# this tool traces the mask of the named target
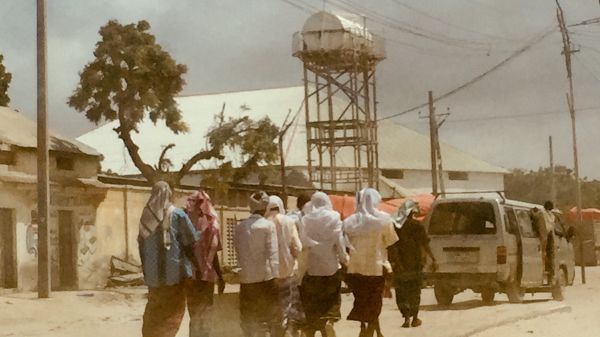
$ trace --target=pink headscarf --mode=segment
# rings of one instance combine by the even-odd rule
[[[218,251],[222,249],[220,237],[220,232],[218,220],[218,216],[207,193],[203,191],[197,191],[187,198],[185,210],[200,235],[200,240],[196,242],[194,249],[198,264],[201,269],[194,272],[194,278],[209,282],[217,282],[218,276],[213,266],[213,261]]]

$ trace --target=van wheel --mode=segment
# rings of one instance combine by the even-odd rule
[[[484,304],[491,304],[494,302],[495,292],[493,289],[486,289],[481,292],[482,300]]]
[[[563,289],[563,285],[566,284],[567,280],[566,274],[564,270],[564,269],[561,268],[558,277],[559,278],[553,282],[555,282],[552,288],[552,298],[557,301],[562,301],[564,300]]]
[[[440,284],[436,284],[434,287],[434,292],[436,300],[439,305],[449,305],[453,302],[454,293],[452,288],[446,285]]]
[[[521,288],[518,282],[514,281],[512,282],[511,282],[506,285],[505,292],[509,300],[509,303],[521,303],[523,302],[524,292]]]

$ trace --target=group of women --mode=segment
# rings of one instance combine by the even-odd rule
[[[346,319],[360,322],[360,337],[382,336],[379,322],[385,283],[385,274],[392,271],[391,259],[394,268],[402,269],[403,260],[421,259],[421,256],[410,256],[399,247],[402,240],[420,242],[412,233],[402,234],[402,224],[411,222],[418,211],[414,203],[404,207],[399,222],[377,208],[382,196],[374,189],[366,188],[356,194],[356,212],[343,221],[325,193],[317,192],[299,197],[297,210],[286,213],[281,199],[275,196],[260,195],[251,201],[255,206],[251,217],[236,228],[238,258],[242,257],[240,304],[242,327],[246,335],[253,335],[253,330],[244,329],[247,320],[258,317],[255,311],[259,302],[273,308],[267,308],[269,313],[275,313],[268,319],[276,318],[277,329],[267,329],[273,337],[286,335],[312,337],[319,331],[322,336],[335,336],[334,323],[341,319],[341,294],[342,282],[346,283],[354,295],[354,304]],[[216,214],[207,194],[199,191],[189,197],[184,211],[170,205],[170,191],[167,184],[160,183],[155,186],[140,222],[140,253],[149,290],[148,302],[144,315],[143,336],[175,336],[185,309],[186,303],[190,314],[190,336],[208,336],[205,311],[212,303],[215,283],[223,284],[216,255],[221,246]],[[414,301],[414,292],[410,293],[396,288],[397,302],[408,323],[413,317],[412,326],[421,325],[416,315],[419,303]],[[400,277],[396,284],[402,287],[414,286],[420,297],[420,279]],[[256,240],[259,236],[242,238],[256,228],[275,237],[262,243]],[[421,263],[417,261],[415,271],[418,276]],[[263,256],[256,251],[266,247]],[[260,256],[274,260],[265,262]],[[426,236],[420,239],[426,244]],[[388,259],[388,250],[393,258]]]

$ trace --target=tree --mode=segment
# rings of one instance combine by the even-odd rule
[[[550,168],[540,168],[536,171],[529,171],[518,169],[513,170],[510,174],[506,175],[505,184],[507,198],[523,201],[540,204],[551,198],[551,181],[552,177]],[[556,166],[554,175],[556,190],[556,207],[563,209],[569,209],[575,205],[575,198],[576,184],[573,170],[563,166]],[[586,177],[581,181],[582,191],[582,200],[584,209],[591,207],[600,208],[600,181],[596,180],[588,181]]]
[[[0,106],[6,106],[10,103],[10,99],[7,93],[10,83],[12,79],[12,74],[8,72],[3,64],[3,60],[4,58],[2,54],[0,54]]]
[[[224,160],[223,151],[228,148],[238,150],[244,162],[241,166],[242,174],[260,164],[269,163],[277,158],[276,147],[274,140],[277,134],[271,135],[273,126],[268,117],[257,122],[247,117],[225,118],[224,109],[218,114],[207,136],[207,146],[183,163],[176,173],[169,172],[174,165],[167,157],[167,152],[175,146],[169,143],[161,153],[157,164],[153,166],[145,162],[139,154],[139,148],[132,138],[132,132],[138,132],[138,126],[145,118],[149,118],[155,125],[161,120],[174,134],[187,132],[188,128],[183,119],[174,97],[182,90],[185,82],[181,76],[187,72],[186,65],[178,64],[156,41],[154,36],[149,33],[150,25],[145,21],[140,21],[136,24],[123,25],[116,21],[110,21],[100,29],[101,40],[97,43],[94,53],[95,59],[86,65],[80,75],[80,81],[72,96],[68,100],[68,105],[85,114],[90,121],[97,123],[103,120],[112,121],[116,120],[120,123],[114,130],[123,142],[134,164],[148,181],[166,180],[175,186],[179,185],[182,179],[199,161],[213,159],[219,160],[224,168],[232,163]]]

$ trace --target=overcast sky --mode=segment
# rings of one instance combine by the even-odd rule
[[[189,66],[183,94],[202,93],[299,85],[302,77],[301,62],[291,56],[291,36],[299,30],[311,11],[322,9],[365,15],[369,28],[387,39],[387,58],[378,67],[378,96],[380,115],[389,115],[424,102],[430,89],[435,95],[449,91],[490,68],[547,30],[557,26],[555,2],[550,0],[330,0],[325,3],[315,0],[169,0],[50,0],[48,4],[48,63],[50,127],[62,134],[75,137],[95,127],[66,104],[66,100],[77,84],[79,71],[92,59],[99,27],[112,18],[124,23],[148,20],[158,41],[179,62]],[[440,132],[441,139],[489,162],[509,168],[535,168],[548,164],[547,136],[554,136],[556,162],[572,166],[570,120],[564,99],[567,86],[560,34],[556,32],[481,81],[437,104],[438,112],[450,111],[450,116]],[[578,136],[582,177],[600,178],[600,24],[571,28],[574,44],[581,49],[574,57],[575,96],[578,113]],[[33,117],[36,111],[35,0],[1,0],[0,5],[0,51],[5,57],[4,64],[14,77],[9,90],[11,106]],[[562,1],[569,25],[600,16],[600,6],[597,0]],[[421,132],[427,133],[427,122],[419,118],[418,112],[413,112],[393,120]],[[407,28],[419,35],[407,33]]]

